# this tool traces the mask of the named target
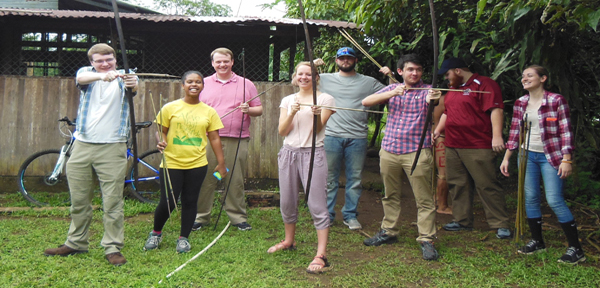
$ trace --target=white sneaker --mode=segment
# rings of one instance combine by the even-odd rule
[[[344,220],[343,223],[348,226],[350,230],[357,230],[362,229],[362,228],[361,224],[356,220],[358,219],[350,219],[348,220]]]

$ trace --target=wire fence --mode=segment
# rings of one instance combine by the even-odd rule
[[[138,72],[180,75],[189,70],[196,70],[205,75],[213,74],[214,70],[211,64],[210,53],[218,47],[226,47],[234,52],[234,69],[238,74],[242,74],[242,62],[245,60],[246,76],[253,81],[278,81],[289,78],[290,62],[294,60],[298,44],[266,35],[249,38],[235,37],[226,40],[219,38],[211,39],[180,35],[151,34],[131,35],[126,39],[126,43],[129,66]],[[20,39],[8,47],[0,50],[0,72],[4,75],[47,76],[74,76],[79,68],[90,65],[86,51],[95,43],[107,43],[115,48],[118,63],[122,64],[121,54],[117,41],[112,39],[114,35],[97,35],[54,32],[26,32],[19,35]],[[245,59],[240,58],[243,50]]]

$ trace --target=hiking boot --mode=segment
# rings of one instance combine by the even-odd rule
[[[162,233],[158,234],[157,234],[154,232],[150,232],[150,233],[143,249],[147,251],[157,249],[159,245],[162,241]]]
[[[44,253],[45,256],[67,256],[82,253],[86,253],[89,251],[85,250],[77,250],[69,247],[63,244],[57,248],[50,248],[45,250]]]
[[[177,241],[176,250],[177,253],[185,253],[190,252],[191,248],[188,238],[184,237],[180,237]]]
[[[422,241],[420,243],[424,260],[429,260],[427,261],[436,260],[439,258],[439,254],[435,248],[434,243],[430,241]]]
[[[123,255],[119,252],[115,252],[106,255],[106,259],[107,259],[109,263],[115,266],[120,266],[126,263],[127,261]]]
[[[545,244],[538,241],[532,239],[524,246],[518,249],[517,253],[528,255],[543,251],[546,249]]]
[[[358,219],[349,219],[348,221],[344,220],[343,223],[348,226],[350,230],[357,230],[362,229],[362,228],[361,224],[356,220]]]
[[[252,229],[252,228],[250,224],[246,222],[242,222],[242,223],[235,224],[232,226],[236,226],[239,230],[243,231],[247,231]]]
[[[397,242],[397,238],[396,236],[388,235],[386,231],[382,229],[374,236],[368,239],[364,240],[364,245],[369,246],[379,246],[383,244],[391,244]]]
[[[206,223],[194,222],[192,229],[192,231],[196,231],[199,230],[204,227],[208,226],[210,224]]]
[[[497,231],[496,237],[499,239],[511,239],[512,237],[511,231],[509,229],[505,228],[499,228]]]
[[[584,262],[586,259],[582,249],[580,249],[573,247],[568,247],[566,253],[562,255],[562,257],[557,261],[560,263],[564,263],[574,265],[578,264],[580,262]]]
[[[443,226],[443,229],[447,231],[470,231],[474,229],[472,227],[464,226],[460,224],[457,222],[453,221]]]

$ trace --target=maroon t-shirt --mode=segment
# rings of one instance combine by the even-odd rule
[[[492,108],[504,108],[501,91],[499,86],[495,81],[490,78],[474,73],[470,79],[462,86],[457,88],[466,92],[449,91],[445,97],[445,113],[447,117],[445,124],[445,146],[453,148],[482,149],[491,149],[492,137],[492,128],[490,116]],[[488,91],[492,93],[481,93],[467,92],[467,90],[476,91]]]

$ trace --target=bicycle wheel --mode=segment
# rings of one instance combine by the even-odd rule
[[[51,179],[50,177],[56,165],[61,151],[57,149],[52,149],[35,153],[25,160],[19,170],[18,175],[18,181],[20,193],[29,201],[37,206],[54,205],[62,205],[70,201],[70,196],[66,173],[66,164],[70,155],[67,153],[62,169],[56,179]]]
[[[146,203],[151,203],[158,204],[160,197],[160,188],[159,169],[162,158],[162,154],[156,149],[144,152],[139,158],[139,162],[137,162],[138,174],[138,179],[137,183],[132,182],[134,178],[133,171],[134,165],[131,165],[127,174],[126,183],[128,186],[128,193],[140,201]]]

